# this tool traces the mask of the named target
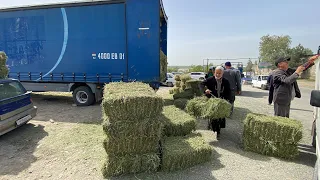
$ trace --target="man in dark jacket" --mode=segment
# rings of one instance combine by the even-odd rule
[[[226,70],[224,71],[223,76],[223,77],[229,81],[231,92],[231,102],[230,102],[232,105],[232,112],[233,112],[235,97],[237,93],[239,95],[241,92],[241,81],[240,72],[232,67],[230,62],[226,62],[225,65]]]
[[[300,66],[295,70],[289,69],[288,66],[288,61],[290,61],[290,58],[281,57],[276,60],[275,65],[279,68],[274,71],[272,75],[273,77],[271,81],[272,84],[274,89],[273,92],[274,111],[274,115],[277,116],[288,117],[289,119],[291,101],[292,101],[294,97],[301,98],[301,94],[298,85],[296,81],[305,68],[304,66]]]
[[[224,72],[224,71],[223,67],[219,66],[215,68],[215,71],[214,76],[204,80],[200,85],[201,90],[203,91],[206,86],[207,88],[206,92],[205,90],[204,92],[209,99],[212,95],[216,98],[219,98],[227,100],[229,102],[231,102],[232,98],[231,97],[231,93],[230,86],[228,80],[222,77]],[[219,141],[220,137],[220,128],[225,128],[225,118],[221,119],[210,119],[209,127],[215,132],[217,132],[217,138]]]

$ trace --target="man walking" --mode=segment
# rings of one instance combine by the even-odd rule
[[[240,72],[233,68],[230,62],[226,62],[225,65],[226,70],[224,72],[223,77],[229,81],[231,92],[231,96],[230,103],[232,104],[232,108],[231,115],[232,115],[234,107],[235,95],[238,94],[238,96],[241,92],[241,83]]]
[[[278,69],[275,70],[272,75],[273,75],[272,83],[274,89],[273,93],[274,109],[274,115],[277,116],[288,117],[289,119],[291,101],[292,101],[294,97],[301,98],[301,94],[298,85],[296,81],[301,74],[305,68],[304,66],[299,66],[295,71],[291,69],[289,69],[288,61],[290,61],[290,58],[281,57],[276,60],[275,63]]]

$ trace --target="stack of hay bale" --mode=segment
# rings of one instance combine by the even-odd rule
[[[208,98],[204,96],[202,97],[197,97],[191,100],[189,100],[186,106],[186,111],[191,115],[205,119],[216,119],[225,118],[229,116],[231,111],[232,105],[227,101],[223,99],[217,98]]]
[[[3,79],[8,77],[8,73],[9,71],[6,65],[7,57],[5,53],[1,51],[0,54],[0,79]]]
[[[193,80],[190,75],[186,74],[184,75],[177,75],[175,76],[176,84],[174,88],[170,90],[170,94],[173,94],[173,97],[176,102],[174,104],[179,108],[184,109],[188,100],[194,98],[195,96],[199,96],[203,93],[200,92],[199,84],[202,82],[198,80]]]
[[[163,99],[155,94],[155,93],[149,85],[142,83],[111,83],[105,86],[104,93],[104,98],[102,104],[103,122],[103,128],[106,135],[104,146],[108,156],[107,160],[102,170],[105,177],[113,176],[130,173],[147,172],[157,171],[160,165],[159,150],[159,143],[162,131],[161,113],[163,109]]]
[[[253,151],[261,154],[280,157],[287,159],[292,159],[296,157],[299,153],[297,144],[301,140],[302,136],[302,125],[299,121],[287,118],[281,117],[275,117],[258,114],[251,114],[253,113],[247,115],[247,117],[244,123],[244,131],[243,136],[244,146],[245,150]]]
[[[162,159],[161,170],[166,171],[171,171],[184,169],[205,162],[210,161],[212,153],[212,148],[201,136],[201,135],[194,132],[196,128],[196,119],[185,112],[179,109],[174,106],[166,106],[163,111],[164,127],[164,136],[162,142]]]

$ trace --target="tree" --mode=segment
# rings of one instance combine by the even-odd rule
[[[172,72],[177,72],[178,70],[178,68],[176,67],[168,67],[167,70],[167,72],[171,73]]]
[[[290,50],[290,54],[291,60],[289,61],[289,65],[291,68],[295,68],[301,65],[305,62],[307,61],[307,59],[306,55],[310,55],[313,54],[312,50],[308,48],[305,48],[300,44]]]
[[[263,62],[268,62],[274,65],[274,61],[279,57],[285,57],[289,56],[290,52],[291,37],[287,35],[285,36],[280,36],[272,35],[274,36],[267,35],[262,37],[261,38],[259,50],[260,55],[262,63]]]
[[[189,67],[189,72],[203,72],[204,70],[202,65],[191,65],[190,69]]]
[[[251,60],[249,58],[249,60],[246,67],[245,71],[248,72],[252,72],[253,70],[253,64]]]

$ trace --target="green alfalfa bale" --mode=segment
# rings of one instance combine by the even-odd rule
[[[161,135],[163,128],[163,120],[160,116],[156,116],[158,117],[145,119],[138,122],[132,121],[125,122],[119,121],[112,123],[107,119],[104,120],[103,125],[103,130],[107,136],[103,143],[105,149],[108,154],[118,155],[133,154],[141,154],[151,152],[157,152],[158,145]]]
[[[109,120],[114,122],[117,121],[138,121],[145,118],[154,117],[158,116],[162,111],[164,103],[163,99],[143,83],[112,83],[105,86],[104,92],[104,96],[103,100],[101,104],[102,106],[102,110],[104,115],[109,117]]]
[[[191,132],[196,130],[196,119],[185,112],[174,106],[165,106],[162,115],[163,115],[163,119],[164,125],[163,131],[165,136],[184,136],[191,133]]]
[[[187,81],[192,79],[190,75],[188,74],[184,74],[180,76],[181,81],[184,85],[186,82]]]
[[[244,126],[243,139],[245,149],[251,151],[271,156],[275,156],[284,158],[291,159],[295,158],[298,154],[298,148],[297,144],[302,138],[302,123],[299,121],[283,117],[278,117],[249,113],[247,117],[244,122]]]
[[[217,119],[229,117],[231,112],[232,105],[227,101],[223,99],[219,98],[209,98],[207,101],[206,106],[203,106],[202,109],[201,117],[205,119]]]
[[[175,84],[176,87],[180,88],[181,86],[181,81],[176,81]]]
[[[178,74],[174,76],[175,81],[181,81],[181,76]]]
[[[187,89],[187,86],[186,85],[182,83],[181,88],[183,92],[185,89]]]
[[[9,70],[8,69],[6,65],[7,59],[9,57],[7,57],[5,52],[1,51],[0,52],[0,79],[3,79],[8,77]]]
[[[207,101],[210,99],[205,96],[200,96],[202,97],[196,97],[188,101],[186,107],[186,112],[187,112],[191,115],[197,117],[201,117],[202,113],[202,111],[205,107],[207,105]]]
[[[167,61],[167,57],[161,49],[160,51],[160,77],[161,81],[165,81],[166,79],[167,67],[168,63]]]
[[[201,93],[200,87],[200,83],[203,81],[192,79],[187,81],[186,80],[185,86],[186,84],[186,88],[188,88],[192,89],[197,96],[201,96],[203,93],[202,91]]]
[[[183,98],[186,99],[190,99],[194,98],[195,95],[194,94],[192,90],[193,89],[186,89],[183,91],[173,95],[174,100],[175,99],[179,99]]]
[[[180,99],[176,99],[174,100],[174,104],[176,107],[181,109],[184,110],[189,99],[181,98]]]
[[[163,149],[161,169],[163,171],[172,171],[181,170],[203,163],[210,161],[212,154],[213,148],[204,140],[200,134],[196,134],[192,133],[192,134],[186,136],[182,136],[170,137],[166,138],[163,143]]]
[[[157,153],[146,153],[148,154],[136,155],[132,155],[128,154],[123,156],[116,156],[108,155],[108,157],[102,168],[102,173],[105,178],[122,175],[146,172],[155,172],[159,169],[160,163],[160,159]]]

